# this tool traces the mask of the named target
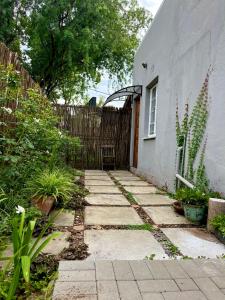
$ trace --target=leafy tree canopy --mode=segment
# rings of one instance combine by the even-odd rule
[[[20,11],[20,17],[16,27],[21,26],[22,28],[17,35],[26,39],[26,43],[27,47],[26,52],[26,65],[34,78],[41,86],[45,91],[47,95],[53,99],[59,97],[67,97],[67,103],[73,98],[73,95],[80,94],[87,86],[90,82],[98,83],[101,78],[101,74],[106,70],[110,75],[116,76],[120,82],[129,75],[132,68],[134,54],[139,42],[138,37],[143,29],[148,26],[151,18],[150,13],[138,6],[137,0],[25,0],[21,1],[11,0],[1,0],[7,4],[8,2],[10,18],[16,11]],[[26,17],[25,19],[22,7],[26,7]],[[20,3],[20,10],[17,9],[18,5],[14,3]],[[14,9],[10,10],[13,5]],[[14,17],[13,22],[17,19]]]

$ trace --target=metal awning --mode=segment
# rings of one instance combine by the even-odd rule
[[[119,90],[114,93],[107,98],[103,106],[104,106],[110,102],[115,100],[116,99],[123,97],[134,95],[141,96],[142,94],[142,85],[136,85],[134,86],[129,86]]]

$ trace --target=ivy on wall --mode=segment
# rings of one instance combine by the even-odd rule
[[[180,123],[179,116],[179,109],[177,103],[176,114],[176,132],[177,146],[179,150],[178,165],[178,171],[180,175],[184,177],[188,180],[192,182],[197,187],[203,190],[207,190],[208,185],[208,181],[205,173],[204,156],[206,145],[206,140],[203,142],[205,135],[206,128],[208,116],[208,87],[210,72],[209,70],[206,77],[198,97],[192,111],[189,116],[189,107],[187,103],[185,106],[185,112],[181,122]],[[199,154],[200,150],[201,150],[199,161],[197,163],[197,158]]]

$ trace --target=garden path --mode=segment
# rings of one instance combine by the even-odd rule
[[[216,257],[225,254],[225,247],[212,235],[206,232],[204,228],[196,227],[181,216],[175,213],[172,207],[173,200],[150,183],[128,171],[115,171],[107,172],[99,170],[86,170],[85,175],[85,187],[91,192],[85,199],[90,205],[85,208],[85,221],[84,242],[88,245],[90,254],[84,262],[75,261],[71,262],[61,261],[58,281],[56,282],[53,299],[130,299],[166,299],[216,299],[225,299],[225,263]],[[187,257],[195,258],[204,257],[212,260],[182,260],[176,261],[168,259]]]

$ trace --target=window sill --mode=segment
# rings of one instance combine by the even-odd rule
[[[146,140],[151,140],[156,138],[156,134],[152,135],[151,135],[143,138],[144,142]]]

